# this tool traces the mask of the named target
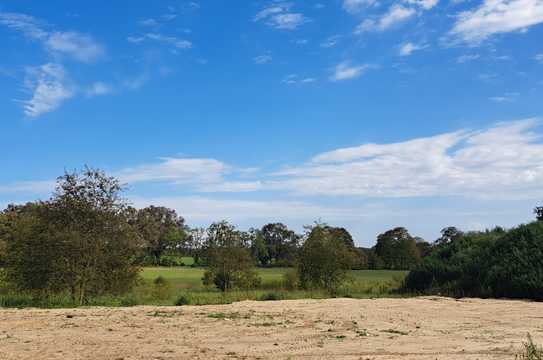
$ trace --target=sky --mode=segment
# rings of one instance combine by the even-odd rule
[[[433,242],[443,227],[456,226],[464,230],[480,230],[497,225],[508,227],[533,220],[532,209],[543,201],[543,0],[343,0],[317,1],[129,1],[0,0],[0,206],[48,198],[59,174],[86,166],[101,168],[127,185],[126,197],[138,208],[152,204],[175,208],[191,226],[206,226],[223,218],[244,229],[280,221],[298,231],[315,220],[347,228],[360,246],[373,246],[377,235],[395,226],[404,226],[413,234]]]

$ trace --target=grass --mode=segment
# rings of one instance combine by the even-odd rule
[[[283,281],[283,275],[290,269],[286,268],[257,268],[258,273],[262,280],[262,284],[258,289],[250,290],[239,290],[222,293],[213,287],[206,287],[201,283],[205,268],[185,267],[146,267],[141,273],[141,280],[132,292],[121,297],[103,297],[91,300],[87,305],[106,306],[163,305],[192,305],[225,304],[245,300],[259,300],[264,301],[282,299],[286,300],[308,298],[322,299],[331,296],[322,290],[286,290]],[[401,296],[394,292],[400,285],[407,272],[403,271],[371,270],[358,270],[350,272],[349,281],[338,290],[337,297],[365,298]],[[64,308],[75,307],[67,296],[59,296],[51,299],[37,300],[28,296],[4,291],[0,287],[0,307],[43,307],[47,308],[60,307]]]
[[[515,359],[520,360],[543,360],[543,349],[537,346],[533,341],[529,333],[527,336],[527,342],[524,343],[522,351],[516,355]]]

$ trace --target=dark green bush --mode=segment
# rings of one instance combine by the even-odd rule
[[[423,293],[439,293],[452,296],[503,297],[514,298],[526,298],[538,300],[543,300],[543,222],[535,222],[526,225],[522,225],[507,232],[500,228],[489,231],[467,233],[453,242],[435,246],[431,254],[424,259],[421,264],[414,268],[406,278],[404,286],[407,291]]]
[[[179,306],[188,305],[190,304],[190,300],[187,296],[183,295],[182,295],[178,297],[175,303],[175,306]]]
[[[262,295],[259,300],[264,301],[274,301],[283,300],[284,298],[283,294],[282,294],[278,292],[269,292]]]

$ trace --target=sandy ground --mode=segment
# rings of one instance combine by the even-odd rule
[[[227,359],[297,359],[301,358],[334,359],[512,359],[529,331],[537,343],[543,343],[543,303],[494,300],[467,299],[425,298],[360,300],[350,299],[308,300],[265,302],[247,301],[224,306],[177,307],[89,308],[66,310],[26,310],[6,309],[0,310],[0,359]]]

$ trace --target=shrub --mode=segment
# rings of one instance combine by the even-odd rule
[[[299,284],[297,271],[294,269],[288,269],[283,276],[283,287],[288,290],[294,290],[298,288]]]
[[[159,276],[153,280],[153,296],[158,299],[162,300],[166,299],[170,296],[171,288],[170,284],[163,276]]]
[[[175,306],[179,306],[188,305],[190,304],[190,299],[186,296],[184,295],[180,295],[175,302]]]
[[[543,300],[543,222],[539,221],[517,227],[506,232],[501,227],[489,231],[466,233],[452,241],[440,244],[405,278],[404,290],[428,293],[438,293],[454,296],[503,297]]]
[[[264,301],[276,301],[284,299],[284,295],[278,292],[269,292],[264,294],[259,298],[259,300]]]

